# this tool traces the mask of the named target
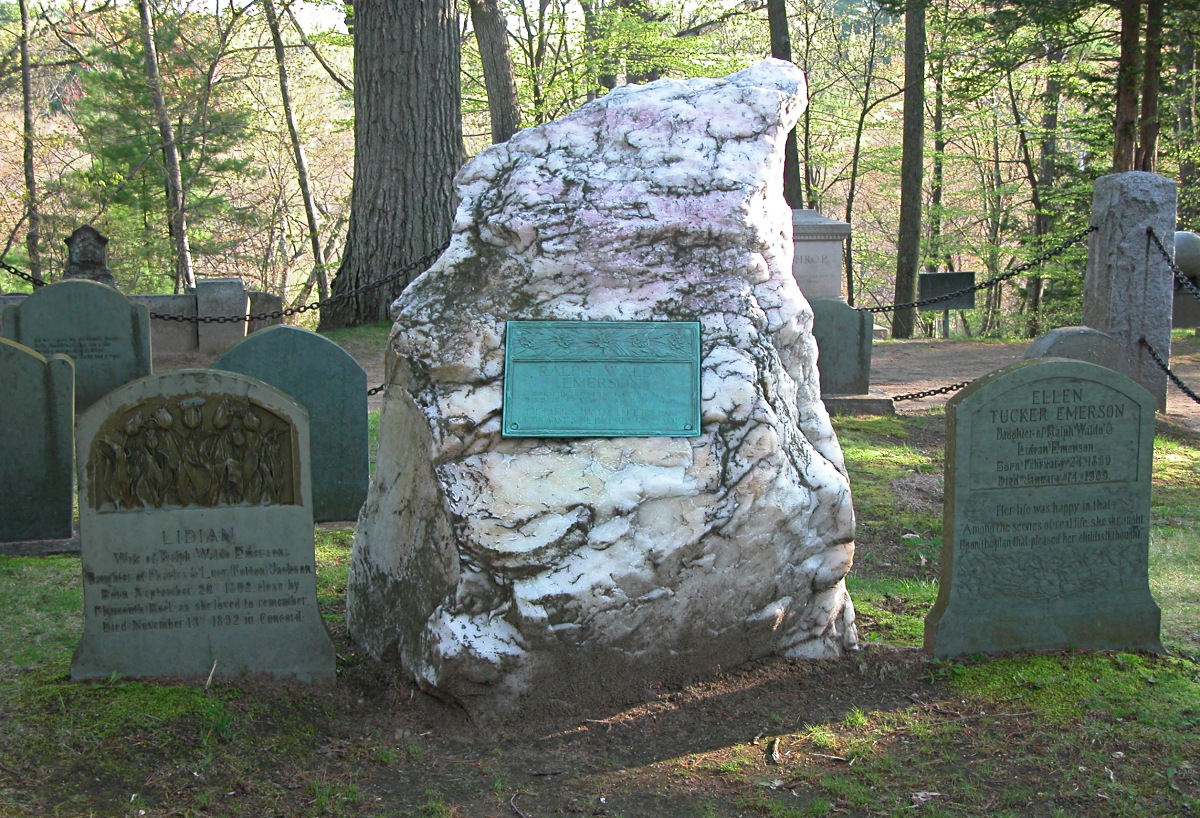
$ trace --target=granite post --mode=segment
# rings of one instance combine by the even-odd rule
[[[1169,361],[1171,319],[1174,284],[1169,265],[1147,231],[1152,228],[1170,256],[1173,251],[1177,197],[1176,182],[1144,171],[1102,176],[1095,184],[1091,223],[1096,229],[1090,239],[1083,298],[1082,325],[1103,331],[1131,352],[1131,376],[1151,393],[1160,412],[1166,408],[1167,376],[1139,342],[1144,337],[1163,359]]]

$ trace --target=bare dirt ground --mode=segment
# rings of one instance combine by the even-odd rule
[[[920,392],[978,378],[999,368],[1023,359],[1028,343],[1011,343],[921,339],[917,340],[877,342],[872,348],[871,391],[891,396]],[[1200,434],[1200,406],[1175,386],[1168,382],[1167,411],[1157,416],[1161,427]],[[1191,336],[1172,340],[1171,369],[1194,391],[1200,391],[1200,339]],[[896,403],[897,411],[908,413],[945,405],[951,393]]]

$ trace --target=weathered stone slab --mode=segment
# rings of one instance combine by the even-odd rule
[[[75,230],[65,241],[67,248],[67,264],[63,275],[63,279],[87,279],[116,288],[116,282],[107,264],[107,245],[110,240],[90,225],[83,225]]]
[[[70,669],[74,679],[105,678],[114,673],[134,677],[260,674],[323,683],[335,681],[334,649],[317,608],[307,420],[305,410],[277,389],[242,375],[207,370],[184,370],[138,380],[111,393],[79,417],[77,429],[80,524],[84,597],[84,632]]]
[[[1024,357],[1029,360],[1052,357],[1084,361],[1115,370],[1129,377],[1132,367],[1129,351],[1109,335],[1089,327],[1062,327],[1043,334],[1034,340],[1026,350]]]
[[[198,315],[202,317],[220,317],[229,318],[249,315],[250,297],[240,277],[206,278],[196,280],[195,295]],[[216,353],[230,348],[247,336],[247,320],[217,322],[202,322],[197,325],[198,350],[203,353]]]
[[[1200,235],[1189,231],[1176,231],[1174,240],[1175,262],[1180,271],[1195,285],[1200,279]],[[1172,327],[1179,328],[1200,327],[1200,302],[1176,280],[1174,287],[1174,294],[1172,308]]]
[[[336,344],[316,333],[292,326],[274,326],[248,336],[214,363],[214,369],[238,372],[262,380],[289,395],[309,412],[311,436],[314,517],[318,521],[352,520],[356,518],[366,496],[369,475],[367,393],[366,373],[353,357]]]
[[[804,107],[804,77],[792,64],[771,60],[723,79],[668,80],[617,89],[559,121],[532,128],[482,152],[458,174],[459,206],[450,247],[397,301],[375,476],[357,528],[348,588],[347,627],[371,655],[397,658],[421,686],[462,704],[476,719],[511,718],[522,712],[578,713],[582,708],[641,700],[648,685],[677,683],[766,654],[803,658],[836,657],[857,642],[845,579],[853,557],[853,514],[842,454],[820,397],[811,311],[792,274],[791,214],[781,190],[784,139]],[[506,325],[509,321],[693,321],[700,324],[701,430],[695,437],[513,438],[501,434]]]
[[[72,456],[74,420],[73,366],[70,359],[62,355],[44,357],[35,351],[8,339],[0,338],[0,382],[4,386],[0,404],[0,542],[62,539],[71,538],[73,517]]]
[[[1156,233],[1168,254],[1172,254],[1175,231],[1177,187],[1175,181],[1150,173],[1138,171],[1101,176],[1095,183],[1091,222],[1096,228],[1090,239],[1083,298],[1082,324],[1106,333],[1131,352],[1132,378],[1151,392],[1160,411],[1166,408],[1167,376],[1139,342],[1144,337],[1165,361],[1169,362],[1172,301],[1174,280],[1166,260],[1147,234],[1148,227]]]
[[[936,656],[1063,648],[1159,650],[1160,611],[1150,595],[1148,580],[1150,493],[1155,401],[1143,388],[1117,372],[1089,363],[1059,359],[1042,359],[1014,364],[972,383],[948,403],[944,527],[939,596],[925,624],[925,647]]]
[[[968,271],[956,271],[954,272],[920,272],[918,278],[918,300],[922,301],[958,292],[975,285],[975,273]],[[920,312],[943,312],[949,310],[959,310],[974,309],[976,291],[972,291],[938,302],[920,307]]]
[[[813,333],[818,349],[818,368],[820,376],[822,396],[865,395],[869,392],[873,331],[873,316],[869,313],[857,310],[843,301],[810,299],[813,316]]]
[[[5,307],[2,330],[3,336],[36,350],[43,355],[64,354],[71,357],[75,368],[75,409],[80,413],[101,397],[121,385],[149,374],[152,366],[148,308],[131,301],[111,287],[88,280],[80,279],[60,282],[40,288],[18,304]]]
[[[793,260],[793,274],[802,293],[808,300],[822,299],[843,300],[843,270],[845,241],[851,235],[851,227],[849,223],[825,217],[811,209],[792,210],[794,255]]]

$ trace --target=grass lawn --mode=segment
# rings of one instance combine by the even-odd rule
[[[317,530],[318,602],[338,648],[339,684],[331,690],[236,681],[156,683],[115,678],[95,683],[70,683],[67,668],[82,627],[79,557],[0,558],[0,816],[463,816],[843,816],[1175,816],[1200,812],[1200,441],[1160,436],[1155,447],[1150,572],[1169,655],[1069,651],[957,661],[930,661],[920,651],[924,616],[936,598],[941,528],[942,415],[930,413],[900,417],[836,419],[852,480],[859,526],[857,565],[848,581],[858,614],[862,651],[833,662],[764,661],[719,671],[684,688],[655,690],[641,704],[570,723],[527,725],[485,735],[448,707],[411,690],[395,670],[360,653],[344,631],[344,596],[352,531]]]

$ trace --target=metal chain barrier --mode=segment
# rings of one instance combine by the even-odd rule
[[[958,383],[937,388],[913,393],[909,393],[895,396],[891,398],[893,402],[900,402],[925,398],[943,394],[948,394],[960,390],[974,381],[964,381]]]
[[[1156,233],[1153,228],[1148,226],[1146,232],[1156,246],[1163,258],[1170,268],[1176,281],[1196,299],[1200,301],[1200,289],[1180,270]]]
[[[424,270],[448,248],[449,244],[448,240],[439,247],[397,271],[377,281],[366,284],[324,300],[273,311],[235,316],[193,316],[166,314],[151,312],[149,316],[153,319],[194,323],[222,323],[276,319],[304,313],[347,300],[365,292],[385,286],[417,270]]]
[[[37,279],[31,275],[5,262],[0,261],[0,268],[32,284],[35,288],[45,286],[45,282]]]
[[[367,390],[367,396],[370,397],[380,393],[386,388],[387,384],[385,383],[372,388]]]
[[[907,303],[873,307],[857,308],[860,312],[879,313],[926,306],[946,301],[996,285],[1030,270],[1060,255],[1075,245],[1080,243],[1091,233],[1098,229],[1094,226],[1090,226],[1064,240],[1057,246],[1037,257],[1021,264],[1006,272],[978,284],[929,298]]]
[[[1139,338],[1139,344],[1145,348],[1155,362],[1164,372],[1168,377],[1181,391],[1195,402],[1200,403],[1200,397],[1181,380],[1176,374],[1172,372],[1167,363],[1147,340],[1144,336]]]

